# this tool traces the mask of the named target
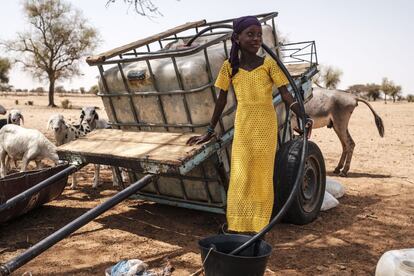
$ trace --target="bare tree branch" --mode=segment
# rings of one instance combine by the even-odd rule
[[[129,7],[133,6],[136,13],[142,16],[145,16],[151,18],[155,17],[164,16],[163,15],[159,10],[157,6],[151,1],[153,0],[123,0]],[[111,3],[115,3],[117,1],[115,0],[107,0],[106,7],[108,7]]]

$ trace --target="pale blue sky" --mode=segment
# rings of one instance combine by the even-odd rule
[[[342,80],[338,88],[346,88],[351,84],[373,82],[380,83],[383,77],[387,77],[403,87],[403,94],[414,94],[414,80],[412,68],[414,61],[414,1],[408,0],[312,0],[269,1],[261,0],[250,1],[242,0],[183,0],[179,1],[169,0],[152,0],[160,9],[164,16],[153,20],[137,15],[120,0],[106,8],[106,0],[70,0],[74,7],[80,9],[92,25],[99,29],[103,42],[96,53],[102,52],[165,30],[187,22],[203,19],[210,21],[237,17],[252,14],[258,14],[277,10],[280,14],[276,20],[279,30],[293,42],[298,41],[315,40],[320,64],[331,65],[343,71]],[[26,26],[18,0],[2,0],[0,6],[0,39],[9,39],[14,37],[17,31],[22,31]],[[77,88],[81,86],[88,88],[96,82],[97,68],[89,68],[85,62],[83,68],[84,76],[64,82],[65,88]],[[17,69],[13,69],[10,76],[10,83],[18,88],[31,88],[39,85],[28,76]]]

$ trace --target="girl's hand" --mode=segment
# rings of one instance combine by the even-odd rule
[[[198,136],[194,136],[190,138],[189,139],[186,143],[186,144],[192,146],[190,145],[198,144],[196,145],[204,143],[208,141],[213,137],[216,135],[213,133],[206,133],[206,134]]]
[[[307,139],[310,139],[312,131],[313,123],[313,119],[311,119],[308,115],[306,119],[305,127],[307,130]],[[302,133],[304,132],[297,127],[295,127],[294,130],[295,131],[300,135],[304,134]]]

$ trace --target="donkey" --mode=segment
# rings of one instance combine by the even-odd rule
[[[380,136],[384,137],[384,126],[382,120],[367,101],[344,91],[323,89],[319,88],[313,88],[313,96],[305,105],[305,111],[314,121],[313,128],[320,128],[326,126],[329,128],[333,128],[339,139],[342,145],[342,154],[338,164],[333,173],[346,177],[349,170],[352,157],[355,146],[355,143],[350,134],[348,128],[348,124],[353,111],[358,104],[358,102],[362,102],[368,106],[374,115],[376,125]],[[295,127],[297,120],[292,120],[292,126]]]

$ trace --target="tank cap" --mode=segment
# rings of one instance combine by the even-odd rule
[[[128,72],[127,77],[129,81],[138,80],[144,80],[146,76],[145,71],[146,70],[138,70],[140,71],[134,70],[132,70]]]

